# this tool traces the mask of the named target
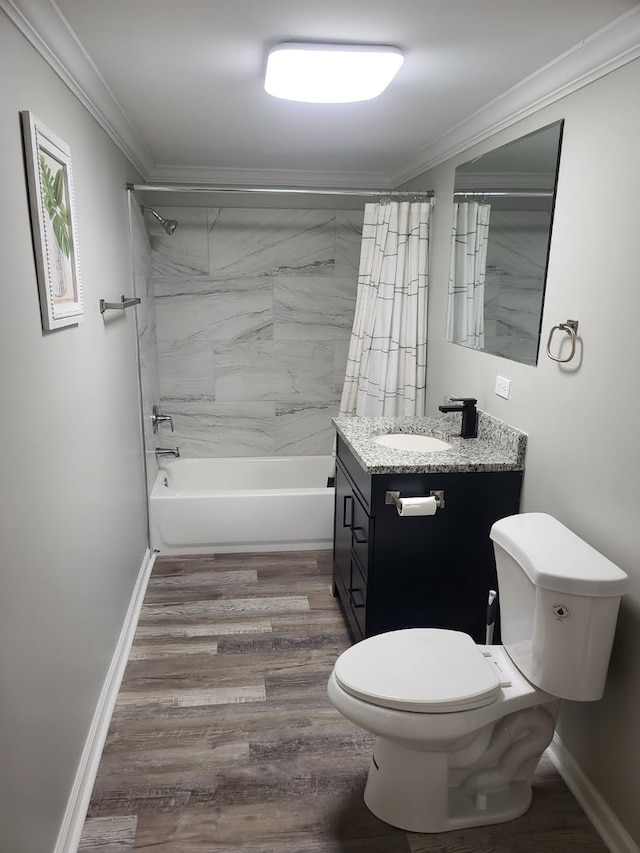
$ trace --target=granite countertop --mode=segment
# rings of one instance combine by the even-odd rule
[[[333,419],[334,426],[366,473],[372,474],[401,473],[518,471],[524,470],[527,434],[486,413],[478,411],[478,438],[464,439],[460,437],[460,413],[448,413],[433,417],[338,417]],[[425,434],[445,440],[452,445],[450,450],[431,452],[400,451],[381,446],[372,440],[374,436],[392,432]]]

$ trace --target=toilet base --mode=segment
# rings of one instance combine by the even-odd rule
[[[464,827],[496,824],[517,818],[528,810],[532,797],[530,779],[515,780],[502,790],[476,795],[465,792],[461,787],[449,785],[449,756],[447,752],[424,752],[408,749],[395,742],[379,737],[374,750],[364,795],[365,804],[373,814],[386,823],[404,830],[421,833],[432,833],[453,830]]]

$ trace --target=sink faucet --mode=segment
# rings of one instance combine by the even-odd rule
[[[155,449],[155,453],[156,459],[160,459],[162,457],[170,457],[168,456],[176,457],[180,457],[180,451],[179,447],[169,448],[161,448],[159,447]]]
[[[463,438],[472,438],[477,437],[477,411],[476,409],[477,399],[473,398],[460,398],[450,397],[450,402],[460,404],[458,405],[440,405],[438,410],[444,413],[453,412],[462,412],[462,419],[460,436]]]

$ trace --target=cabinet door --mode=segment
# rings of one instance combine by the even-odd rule
[[[355,492],[351,483],[341,466],[337,463],[335,481],[334,543],[334,595],[339,595],[354,640],[362,639],[365,634],[366,618],[368,549],[371,521]]]
[[[485,642],[488,590],[497,588],[493,544],[489,535],[492,524],[499,518],[518,512],[521,477],[520,472],[457,472],[441,474],[380,475],[375,494],[375,547],[368,580],[367,632],[375,633],[409,627],[447,628],[468,633],[478,643]],[[398,491],[408,497],[430,494],[431,489],[444,491],[445,506],[433,516],[400,517],[394,507],[384,504],[386,490]]]

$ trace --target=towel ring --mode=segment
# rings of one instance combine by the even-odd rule
[[[547,343],[546,352],[548,357],[553,360],[560,363],[566,363],[570,361],[574,358],[576,351],[576,345],[578,325],[578,320],[567,320],[566,322],[553,326],[550,332]],[[562,358],[552,355],[550,349],[554,333],[558,329],[565,332],[570,336],[571,342],[571,350],[567,358]]]

